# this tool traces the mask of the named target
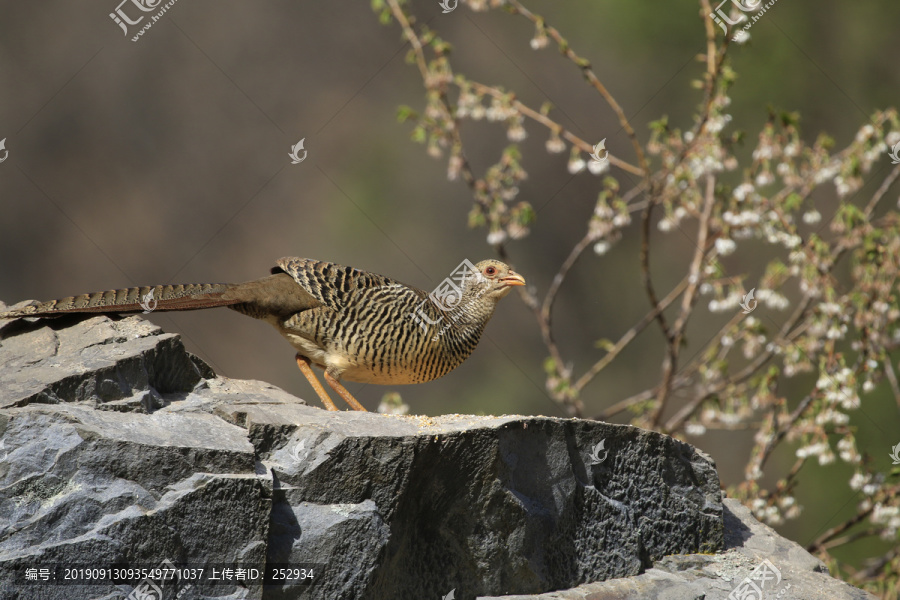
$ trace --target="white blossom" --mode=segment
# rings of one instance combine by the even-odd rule
[[[769,144],[759,146],[753,151],[752,158],[755,160],[770,159],[773,155],[772,148]]]
[[[743,297],[739,291],[734,291],[724,298],[718,299],[714,299],[709,302],[709,308],[710,312],[726,312],[735,310],[739,307]]]
[[[861,142],[865,141],[870,138],[874,135],[875,131],[874,127],[870,124],[865,124],[859,131],[856,136],[856,141]]]
[[[847,331],[847,326],[844,324],[832,324],[828,329],[825,334],[828,339],[832,340],[836,340],[843,339]]]
[[[818,455],[818,460],[819,464],[824,466],[824,465],[833,463],[835,460],[835,455],[829,450],[825,452]]]
[[[733,196],[739,201],[744,201],[749,194],[753,193],[755,189],[753,185],[749,183],[743,183],[737,186],[733,192]]]
[[[773,290],[763,289],[759,289],[756,294],[759,301],[763,302],[767,307],[777,310],[784,310],[790,305],[789,300],[784,296]]]
[[[585,169],[586,165],[585,161],[579,157],[571,159],[568,163],[567,168],[569,173],[576,174],[580,172]]]
[[[823,314],[833,316],[841,314],[842,310],[843,310],[841,305],[833,302],[825,302],[819,304],[819,309]]]
[[[487,237],[487,243],[490,245],[494,245],[502,243],[507,237],[505,232],[501,229],[497,229],[490,232]]]
[[[549,153],[560,153],[565,150],[566,146],[562,139],[557,136],[553,136],[547,140],[546,145],[545,143],[546,149]]]
[[[893,540],[900,526],[900,507],[894,506],[885,506],[880,503],[876,503],[873,510],[871,519],[873,523],[882,524],[885,528],[881,535],[882,539],[889,541]]]
[[[819,443],[812,444],[798,448],[795,454],[799,458],[806,458],[812,456],[817,456],[821,455],[829,450],[828,445],[823,442],[817,442]]]
[[[696,436],[703,436],[706,432],[706,428],[703,424],[691,422],[686,424],[685,429],[685,433],[689,435]]]
[[[610,165],[608,160],[598,161],[592,159],[587,162],[587,168],[591,174],[598,175],[610,170]]]
[[[878,492],[882,485],[873,482],[867,484],[862,487],[862,492],[869,496],[873,496]]]
[[[718,238],[715,242],[715,247],[718,253],[722,256],[727,256],[731,254],[735,251],[736,247],[736,243],[732,239],[726,238]]]
[[[756,186],[764,186],[770,184],[774,181],[774,177],[771,172],[767,171],[762,171],[756,176],[755,180]]]
[[[613,219],[613,225],[616,227],[621,228],[631,224],[632,220],[629,212],[617,214]]]
[[[515,142],[524,140],[527,136],[527,133],[524,127],[520,124],[514,124],[508,128],[507,132],[507,136],[509,140]]]
[[[539,34],[537,34],[531,39],[530,44],[531,48],[535,50],[541,49],[547,46],[549,42],[549,38],[542,32]]]
[[[732,120],[732,116],[729,114],[722,114],[724,115],[710,117],[707,122],[706,128],[709,133],[718,133]]]
[[[858,463],[861,459],[861,458],[857,451],[853,437],[845,437],[838,441],[837,446],[840,458],[847,463]]]
[[[817,210],[813,209],[812,210],[805,212],[802,217],[803,222],[807,224],[813,224],[817,223],[821,221],[822,216]]]
[[[850,480],[849,485],[853,490],[858,491],[862,489],[864,485],[867,485],[871,480],[871,475],[858,472],[852,476]]]

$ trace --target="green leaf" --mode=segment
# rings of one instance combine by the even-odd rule
[[[471,228],[481,227],[486,225],[486,220],[482,209],[480,205],[475,205],[469,213],[468,216],[468,226]]]
[[[782,125],[786,127],[795,127],[799,125],[800,118],[800,114],[797,112],[791,112],[783,111],[779,114]]]
[[[548,357],[544,360],[543,367],[545,372],[549,375],[556,375],[557,368],[556,367],[556,360],[552,357]]]
[[[786,211],[791,212],[795,211],[802,205],[803,199],[799,194],[795,193],[791,193],[784,199],[784,206]]]
[[[536,219],[536,213],[530,203],[523,201],[517,205],[517,218],[519,223],[524,226],[531,225]]]
[[[650,130],[662,134],[668,130],[668,116],[664,116],[657,120],[650,122],[648,126]]]
[[[402,123],[408,120],[412,119],[416,119],[418,115],[410,106],[402,105],[398,107],[397,118],[398,122]]]
[[[610,340],[605,338],[598,340],[594,343],[594,347],[605,350],[607,352],[611,352],[615,348],[615,344]]]
[[[843,222],[844,226],[849,230],[865,223],[865,216],[861,209],[852,204],[843,204],[838,210],[834,218],[840,221],[838,222]]]

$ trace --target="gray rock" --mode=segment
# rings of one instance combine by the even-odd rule
[[[82,320],[70,317],[8,321],[0,321],[0,337],[10,340],[4,343],[2,369],[0,373],[0,408],[26,405],[30,403],[86,402],[94,406],[107,402],[146,396],[139,391],[154,394],[188,393],[205,376],[213,374],[209,367],[185,351],[178,335],[164,333],[156,326],[135,316],[120,320],[98,317]],[[156,406],[152,400],[148,406]]]
[[[827,567],[797,544],[780,536],[772,529],[756,520],[747,508],[734,499],[724,499],[726,551],[711,555],[704,554],[669,556],[659,561],[640,575],[584,585],[568,590],[535,595],[501,596],[505,600],[736,600],[766,598],[792,600],[876,600],[875,596],[829,576]],[[482,596],[477,600],[499,600],[500,596]],[[753,594],[741,595],[742,590],[753,590]]]
[[[217,412],[230,421],[244,423],[262,461],[271,468],[275,482],[274,510],[286,513],[289,504],[298,524],[320,519],[324,507],[359,521],[351,526],[373,531],[365,539],[348,538],[339,527],[329,541],[317,529],[315,553],[304,535],[296,537],[287,562],[322,562],[325,582],[339,581],[355,570],[365,573],[361,587],[340,587],[322,597],[375,598],[439,598],[453,587],[474,594],[506,592],[524,593],[566,588],[584,582],[639,573],[654,560],[671,553],[713,552],[723,546],[723,531],[719,484],[711,461],[691,447],[662,435],[630,427],[580,420],[514,416],[488,417],[449,415],[438,418],[390,416],[367,413],[331,413],[307,406],[221,405]],[[602,463],[591,465],[591,451],[603,439],[610,453]],[[353,552],[332,552],[340,546],[353,548]],[[364,510],[365,502],[374,502],[375,511]]]
[[[162,559],[195,564],[207,562],[265,564],[271,495],[256,471],[254,450],[241,429],[206,413],[174,414],[158,411],[151,415],[99,411],[82,405],[32,405],[0,411],[0,424],[6,455],[0,466],[0,580],[7,580],[8,574],[36,566],[89,567],[118,563],[155,567]],[[72,599],[109,591],[107,585],[84,588],[57,585],[23,590],[19,597]],[[247,597],[260,597],[260,589]]]
[[[218,378],[206,364],[186,352],[179,339],[136,317],[0,322],[0,598],[66,600],[139,598],[133,588],[157,587],[163,598],[330,599],[443,598],[453,589],[459,600],[513,594],[526,598],[700,597],[729,590],[765,556],[781,569],[793,598],[831,586],[854,589],[828,578],[819,562],[754,521],[739,505],[732,505],[725,521],[714,463],[696,448],[651,431],[590,421],[516,416],[490,417],[451,415],[434,418],[323,411],[265,383]],[[212,585],[187,580],[140,579],[80,586],[25,582],[26,568],[116,565],[151,567],[187,564],[194,567],[284,568],[295,580],[263,586],[260,580]],[[624,586],[612,595],[594,596],[596,585]]]

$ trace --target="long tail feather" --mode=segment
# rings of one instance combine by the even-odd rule
[[[182,311],[234,305],[243,301],[233,295],[222,296],[237,286],[233,284],[186,284],[184,285],[163,285],[151,287],[137,287],[99,292],[68,297],[27,306],[19,309],[0,313],[0,319],[8,319],[33,316],[47,316],[80,313],[122,313],[151,311]]]

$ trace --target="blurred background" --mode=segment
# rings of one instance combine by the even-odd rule
[[[252,2],[179,0],[134,43],[131,39],[148,19],[124,32],[109,16],[118,6],[133,19],[144,13],[118,0],[15,2],[0,0],[0,135],[9,153],[0,170],[0,300],[11,303],[127,286],[198,282],[236,282],[263,277],[279,256],[301,256],[351,265],[430,290],[463,260],[493,257],[484,230],[466,228],[472,197],[464,183],[447,181],[445,159],[435,160],[409,139],[412,125],[396,123],[397,106],[424,107],[422,83],[395,24],[381,25],[367,2],[341,0]],[[844,147],[875,109],[896,105],[900,96],[900,4],[883,0],[868,3],[779,1],[753,25],[751,43],[730,49],[739,78],[732,92],[732,127],[749,132],[748,152],[771,106],[800,113],[804,140],[826,130]],[[692,0],[637,2],[527,0],[588,60],[646,142],[649,122],[668,114],[674,127],[689,128],[702,93],[690,86],[704,71],[696,56],[706,49],[699,5]],[[554,118],[575,133],[634,163],[633,153],[612,112],[574,67],[552,47],[535,52],[528,44],[535,31],[528,21],[499,12],[475,13],[464,5],[445,15],[435,1],[411,3],[413,12],[452,45],[455,70],[486,84],[503,86],[533,108],[552,101]],[[515,293],[502,302],[475,354],[451,374],[430,384],[393,388],[348,383],[348,388],[372,411],[386,391],[399,391],[413,413],[564,414],[544,393],[543,346],[531,312]],[[566,281],[554,312],[557,341],[579,375],[603,354],[594,344],[600,338],[617,339],[650,308],[640,284],[637,219],[622,242],[604,257],[586,253]],[[585,171],[572,177],[566,170],[567,154],[546,153],[547,131],[527,122],[528,138],[520,144],[529,178],[519,188],[538,213],[531,235],[508,246],[512,264],[541,295],[576,241],[582,236],[596,201],[601,179]],[[226,377],[266,380],[317,405],[316,398],[294,364],[292,348],[269,326],[225,309],[150,315],[146,318],[183,337],[188,348]],[[652,326],[584,391],[589,416],[657,381],[663,347],[658,327]],[[806,491],[805,524],[789,523],[782,530],[802,544],[855,504],[844,484],[833,498],[812,486]],[[898,409],[882,385],[882,401],[864,405],[858,437],[884,456],[900,438]],[[711,432],[693,441],[715,457],[724,485],[741,481],[751,436]],[[468,158],[480,176],[508,143],[503,126],[482,122],[462,128]],[[683,275],[693,244],[687,237],[672,234],[652,264],[663,294]],[[728,268],[756,281],[769,256],[738,250]],[[288,153],[301,138],[308,156],[292,165]],[[613,168],[626,191],[637,178]],[[846,466],[835,465],[828,476],[844,482]],[[821,195],[826,221],[836,198]],[[683,362],[695,352],[689,336]]]

